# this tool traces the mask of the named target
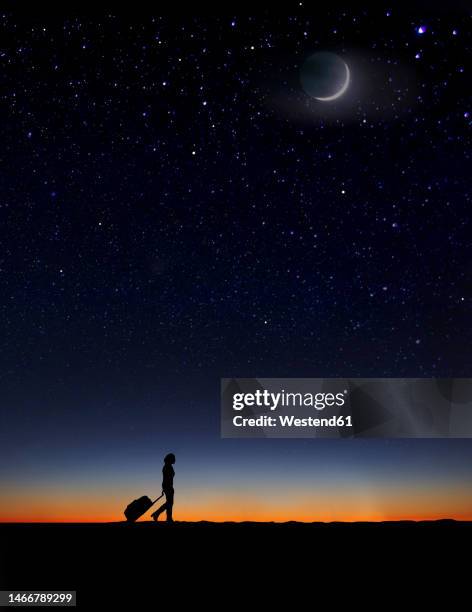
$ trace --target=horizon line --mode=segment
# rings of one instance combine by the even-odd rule
[[[249,519],[241,520],[209,520],[205,519],[193,520],[179,520],[175,519],[173,523],[191,523],[195,524],[202,523],[225,524],[229,523],[234,524],[254,523],[257,524],[274,524],[283,525],[289,523],[330,525],[331,524],[351,524],[368,523],[375,524],[408,522],[412,523],[439,522],[443,521],[458,522],[472,522],[472,517],[462,518],[454,518],[447,516],[435,518],[412,518],[378,519],[336,520],[327,521],[317,520],[310,521],[293,519],[281,521],[273,520],[253,520]],[[109,521],[66,521],[68,520],[61,521],[0,521],[0,525],[88,525],[95,525],[146,524],[144,523],[154,524],[153,520],[140,520],[129,523],[125,520]],[[165,520],[157,522],[161,525],[167,524]]]

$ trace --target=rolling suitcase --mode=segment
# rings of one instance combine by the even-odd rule
[[[137,520],[154,505],[157,501],[163,497],[164,491],[160,496],[153,501],[147,496],[143,496],[135,500],[129,504],[126,508],[124,512],[126,518],[128,522],[134,522]]]

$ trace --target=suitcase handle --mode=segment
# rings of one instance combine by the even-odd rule
[[[164,495],[164,491],[162,491],[161,495],[155,499],[152,503],[153,506],[159,499],[161,499]]]

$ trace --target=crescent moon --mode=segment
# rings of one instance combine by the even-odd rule
[[[346,74],[345,81],[339,91],[332,95],[327,97],[315,97],[315,99],[321,101],[325,102],[332,101],[342,96],[346,91],[350,83],[350,71],[348,65],[344,62],[343,62],[346,69]]]

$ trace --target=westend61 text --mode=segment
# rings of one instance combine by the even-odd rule
[[[333,416],[329,418],[318,418],[312,417],[302,418],[298,418],[292,415],[288,416],[283,416],[273,417],[265,415],[253,418],[248,418],[238,415],[233,418],[233,425],[237,427],[275,427],[279,426],[286,427],[352,427],[352,416]]]

